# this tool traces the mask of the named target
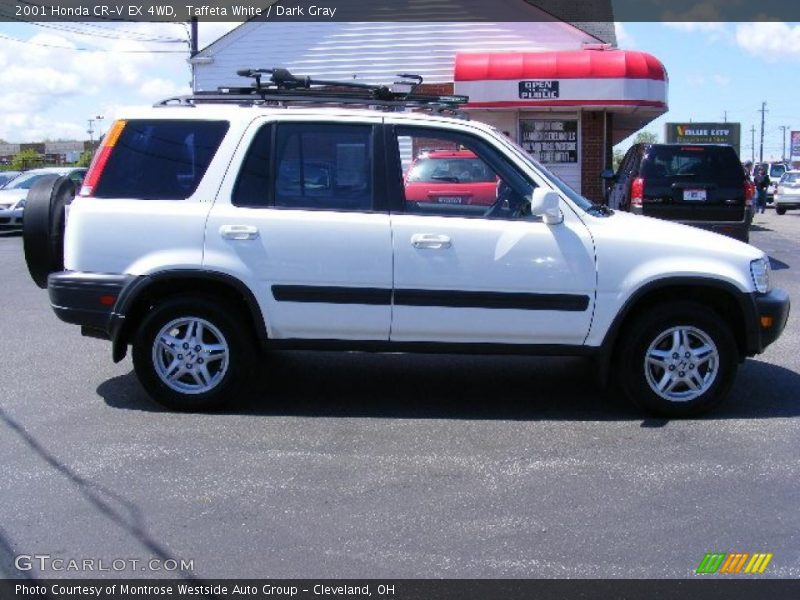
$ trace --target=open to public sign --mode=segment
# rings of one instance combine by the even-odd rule
[[[547,80],[530,80],[519,82],[519,99],[532,100],[559,99],[559,81]]]

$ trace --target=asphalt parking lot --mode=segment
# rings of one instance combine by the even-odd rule
[[[239,407],[223,414],[193,415],[167,413],[148,399],[133,376],[130,358],[114,366],[108,342],[81,337],[77,328],[59,322],[50,310],[46,293],[33,285],[25,269],[20,236],[0,234],[0,358],[0,576],[5,577],[336,577],[470,578],[565,577],[690,578],[706,552],[773,552],[765,577],[800,577],[800,335],[796,308],[800,302],[800,213],[757,215],[751,242],[771,254],[775,284],[788,290],[796,304],[785,334],[766,352],[741,366],[731,400],[707,418],[679,421],[646,418],[609,392],[597,390],[590,365],[581,359],[285,353],[274,356]],[[125,560],[123,570],[77,572],[19,569],[15,556],[44,554],[63,559]],[[141,569],[150,559],[193,561],[191,569],[175,572]]]

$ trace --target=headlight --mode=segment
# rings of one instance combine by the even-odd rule
[[[19,201],[14,205],[14,209],[24,209],[26,205],[26,199],[23,199]]]
[[[771,268],[768,258],[761,258],[750,262],[750,268],[752,277],[756,290],[761,293],[765,293],[769,292],[771,288],[770,283],[770,274]]]

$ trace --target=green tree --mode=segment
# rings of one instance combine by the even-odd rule
[[[644,130],[637,133],[634,139],[634,144],[639,143],[659,143],[659,138],[658,134],[648,131]]]
[[[93,156],[93,152],[89,150],[85,150],[81,155],[77,162],[76,161],[76,166],[81,167],[88,167],[91,163]]]
[[[11,163],[12,170],[22,170],[31,168],[36,166],[42,162],[42,158],[34,149],[24,149],[13,156]]]

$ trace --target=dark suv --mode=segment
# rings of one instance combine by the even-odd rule
[[[727,235],[743,241],[749,241],[749,231],[752,218],[752,189],[744,173],[736,153],[730,145],[693,144],[636,144],[631,147],[613,176],[608,194],[609,205],[613,208],[692,225]]]

